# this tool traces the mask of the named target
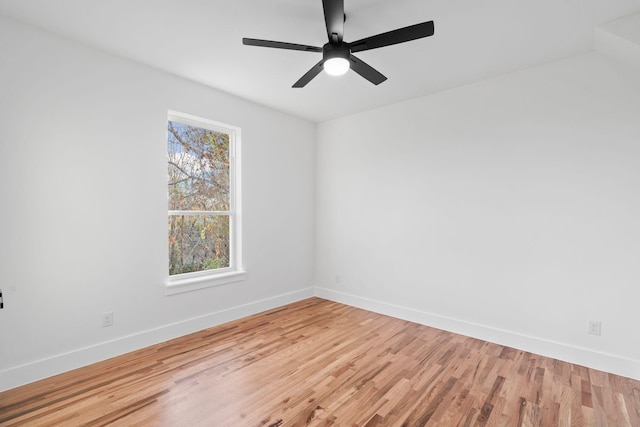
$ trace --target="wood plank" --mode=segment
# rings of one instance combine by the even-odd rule
[[[303,426],[404,426],[408,425],[471,426],[640,426],[640,382],[630,379],[393,318],[317,298],[312,298],[235,321],[11,390],[0,393],[0,426],[103,426]]]

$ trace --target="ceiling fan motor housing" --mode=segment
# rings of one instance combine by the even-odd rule
[[[349,61],[350,55],[350,48],[349,43],[343,42],[339,44],[326,43],[323,47],[323,61],[327,61],[333,58],[341,58]]]

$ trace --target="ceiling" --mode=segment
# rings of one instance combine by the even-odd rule
[[[322,58],[318,53],[262,48],[242,45],[242,37],[265,39],[320,46],[327,42],[321,0],[0,0],[0,14],[52,31],[86,44],[315,122],[319,122],[466,84],[488,77],[592,50],[595,27],[625,15],[640,12],[640,0],[345,0],[345,41],[351,41],[424,21],[435,20],[435,36],[361,53],[356,55],[387,76],[388,80],[376,87],[352,71],[341,77],[331,77],[322,73],[302,89],[291,89],[292,84]]]

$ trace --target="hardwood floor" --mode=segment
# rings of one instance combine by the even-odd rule
[[[475,339],[469,338],[316,298],[303,301],[206,330],[15,389],[0,393],[0,425],[8,426],[299,426],[640,426],[640,382]]]

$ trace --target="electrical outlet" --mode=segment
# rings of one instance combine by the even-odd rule
[[[589,321],[588,330],[588,334],[595,335],[601,335],[601,321],[595,321],[591,320]]]
[[[108,327],[113,326],[113,320],[114,322],[113,316],[113,312],[106,312],[102,314],[102,326],[104,327]]]

